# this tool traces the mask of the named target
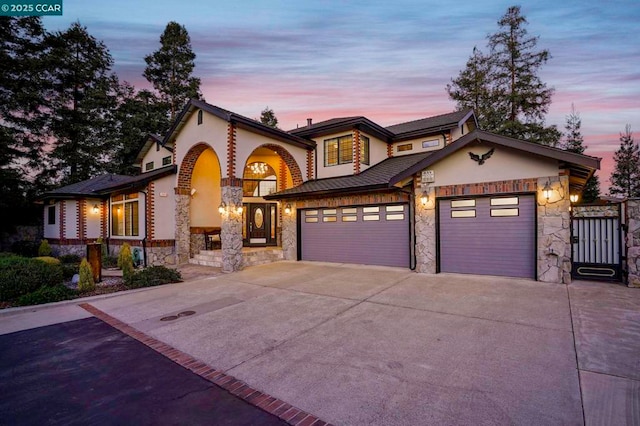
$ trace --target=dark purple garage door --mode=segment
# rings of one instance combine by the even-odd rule
[[[439,200],[439,255],[441,272],[448,272],[535,278],[535,200],[533,195],[508,196]]]
[[[301,229],[301,259],[305,260],[404,267],[409,267],[409,213],[407,204],[400,205],[383,205],[360,207],[323,208],[311,210],[300,211]]]

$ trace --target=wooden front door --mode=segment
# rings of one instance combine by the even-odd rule
[[[249,203],[244,205],[247,211],[246,222],[246,233],[247,237],[245,240],[245,245],[257,246],[276,245],[276,239],[275,231],[276,227],[276,204],[272,203]]]

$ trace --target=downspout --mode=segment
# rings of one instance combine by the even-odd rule
[[[146,268],[147,266],[147,252],[146,248],[147,236],[147,216],[149,213],[147,207],[147,191],[145,190],[140,192],[145,195],[144,196],[144,208],[145,212],[144,229],[144,236],[142,242],[144,267]]]
[[[415,231],[415,195],[413,190],[407,191],[400,189],[400,192],[404,193],[409,195],[409,220],[410,254],[410,270],[415,271],[416,267],[415,242],[416,238]]]

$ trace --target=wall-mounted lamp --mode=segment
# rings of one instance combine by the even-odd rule
[[[220,214],[224,214],[226,211],[227,207],[225,203],[223,202],[222,201],[218,208],[218,210]]]
[[[573,205],[574,204],[579,200],[579,195],[577,194],[570,194],[570,201]]]
[[[291,213],[291,206],[288,202],[285,206],[284,210],[285,214],[290,215]]]
[[[197,191],[196,188],[192,188],[190,194],[192,196],[194,196]]]
[[[420,198],[421,204],[424,206],[426,206],[429,201],[429,196],[427,191],[425,190],[423,190],[421,195]]]
[[[242,214],[243,210],[243,206],[242,205],[238,205],[237,204],[236,209],[237,214]]]
[[[92,207],[92,211],[95,215],[96,214],[99,212],[99,208],[97,204],[94,204],[93,209]]]
[[[547,181],[542,191],[543,196],[544,196],[547,201],[551,198],[552,190],[550,186],[549,181]]]

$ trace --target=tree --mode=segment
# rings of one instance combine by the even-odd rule
[[[201,98],[200,87],[200,79],[191,75],[195,66],[194,61],[196,56],[192,50],[189,34],[184,26],[172,21],[168,23],[160,38],[161,48],[145,58],[147,65],[143,75],[153,86],[166,106],[169,119],[173,121],[178,112],[190,98]]]
[[[273,110],[267,106],[261,113],[260,120],[261,123],[273,128],[278,128],[278,121]]]
[[[611,177],[611,186],[609,191],[611,195],[620,195],[624,197],[640,197],[640,148],[634,141],[630,125],[627,123],[624,133],[620,133],[620,146],[614,155],[615,167]]]
[[[571,112],[566,118],[565,130],[566,130],[563,146],[565,150],[579,154],[583,154],[587,147],[584,144],[584,139],[581,133],[581,119],[579,114],[575,109],[574,105],[572,104]],[[590,203],[596,201],[600,196],[600,185],[598,176],[594,174],[587,181],[584,186],[580,203]]]
[[[69,184],[91,178],[97,174],[105,171],[111,160],[112,146],[110,146],[114,110],[116,105],[117,77],[111,71],[113,60],[106,46],[88,33],[87,29],[75,22],[68,30],[47,36],[48,57],[47,76],[52,85],[47,97],[49,102],[50,112],[48,127],[53,144],[49,157],[49,173],[53,179],[60,180],[62,184]]]
[[[550,58],[549,50],[536,50],[538,37],[529,37],[526,27],[527,19],[521,15],[519,6],[511,6],[498,22],[499,30],[494,34],[488,36],[489,55],[485,55],[475,49],[464,70],[460,74],[446,89],[451,99],[455,101],[458,109],[475,108],[478,112],[479,124],[481,128],[508,136],[550,145],[557,145],[561,135],[555,126],[545,127],[544,118],[550,105],[553,89],[546,86],[538,76],[538,71]]]

